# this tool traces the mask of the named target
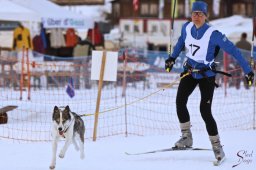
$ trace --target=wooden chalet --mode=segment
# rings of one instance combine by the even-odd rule
[[[59,5],[68,6],[73,5],[71,6],[76,5],[104,5],[105,1],[106,0],[50,0],[53,2]]]
[[[160,4],[161,0],[139,0],[139,6],[138,11],[134,11],[133,6],[133,0],[112,0],[112,8],[111,19],[113,24],[118,24],[120,18],[156,18],[169,19],[171,15],[171,8],[173,0],[163,0],[164,4],[162,8],[160,8]],[[208,3],[209,19],[213,19],[226,17],[234,15],[243,15],[249,17],[253,16],[253,6],[254,0],[204,0]],[[191,13],[186,9],[190,9],[190,6],[188,6],[192,0],[177,0],[177,4],[176,8],[177,12],[177,18],[179,19],[189,18],[187,12]],[[219,7],[214,9],[214,3],[218,3]]]

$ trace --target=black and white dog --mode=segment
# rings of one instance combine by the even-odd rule
[[[70,144],[73,143],[75,147],[76,150],[80,150],[80,158],[83,159],[84,157],[84,140],[85,128],[84,123],[80,116],[73,112],[71,112],[69,106],[63,107],[59,107],[55,106],[53,111],[52,122],[53,120],[52,133],[53,140],[52,147],[52,161],[50,167],[50,169],[54,169],[56,164],[56,159],[57,145],[60,138],[64,138],[65,139],[65,143],[63,147],[60,152],[59,156],[60,158],[64,158],[66,152]],[[78,137],[79,145],[79,147],[77,144],[75,138]]]

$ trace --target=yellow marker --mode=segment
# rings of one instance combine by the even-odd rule
[[[250,87],[252,84],[252,82],[250,81],[248,83]]]
[[[166,71],[169,72],[170,72],[170,68],[167,68]]]

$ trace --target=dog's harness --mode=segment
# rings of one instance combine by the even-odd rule
[[[74,117],[70,122],[68,126],[65,126],[67,127],[63,130],[63,134],[61,135],[64,139],[65,137],[64,133],[66,133],[70,126],[73,122],[75,119]]]

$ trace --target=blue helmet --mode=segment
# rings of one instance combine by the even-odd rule
[[[206,3],[202,1],[197,1],[193,3],[192,8],[192,12],[196,11],[200,11],[203,12],[206,16],[207,14],[207,10],[208,6],[207,3]]]

